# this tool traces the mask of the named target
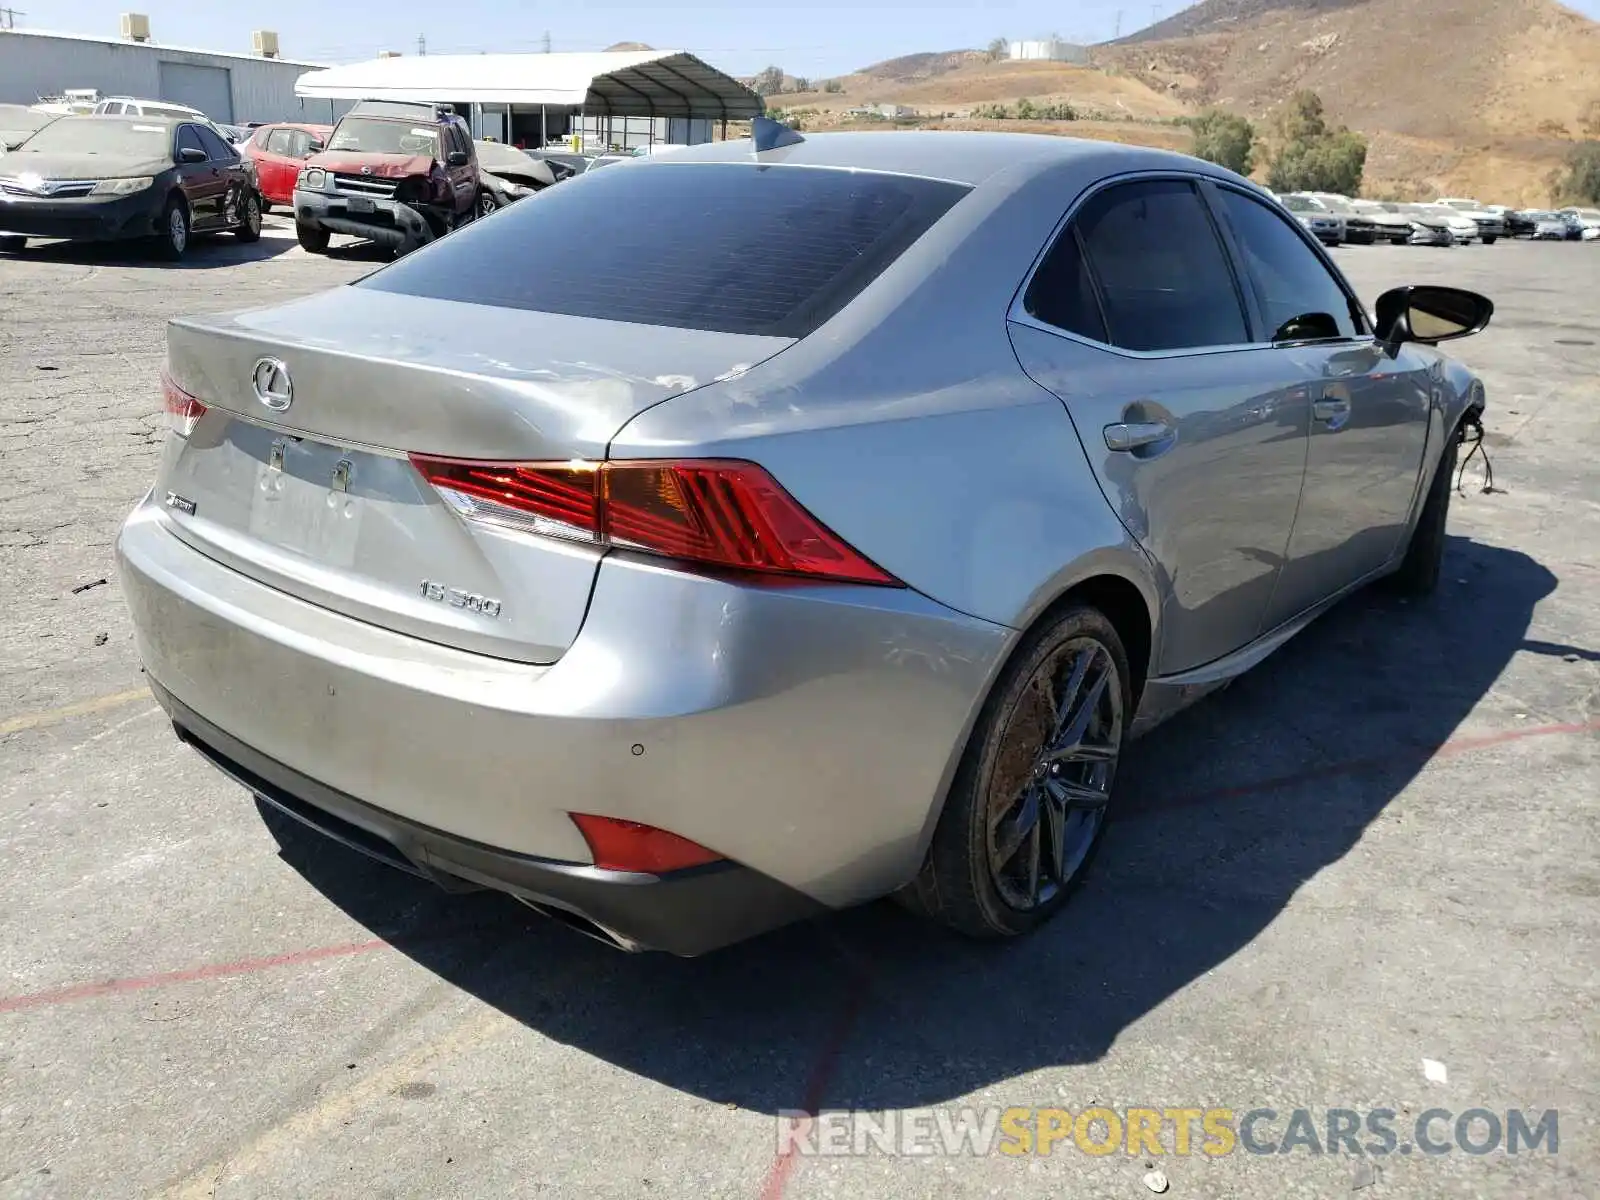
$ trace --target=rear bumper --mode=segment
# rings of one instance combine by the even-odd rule
[[[476,885],[502,891],[573,921],[581,928],[624,950],[659,950],[683,956],[700,955],[773,928],[827,911],[815,901],[751,869],[727,862],[659,875],[599,869],[590,865],[515,854],[478,844],[400,817],[328,787],[246,746],[194,712],[156,684],[153,693],[171,718],[178,736],[219,769],[282,813],[358,851],[454,890]]]
[[[152,193],[100,200],[91,198],[55,200],[0,199],[0,234],[15,234],[33,238],[87,241],[108,241],[150,236],[159,231],[164,202],[152,204]]]
[[[118,540],[119,569],[145,668],[162,693],[238,747],[295,775],[281,786],[309,804],[336,793],[406,826],[517,858],[581,865],[593,860],[569,813],[584,812],[644,822],[690,839],[826,907],[840,907],[882,895],[908,880],[917,868],[972,718],[1015,632],[950,610],[908,590],[858,587],[751,587],[613,555],[601,563],[581,633],[556,664],[536,667],[441,646],[318,608],[222,566],[172,535],[158,506],[147,501],[131,515]],[[495,887],[517,882],[497,868],[479,872]],[[544,890],[536,894],[575,905],[584,900]],[[462,865],[453,847],[442,860]]]

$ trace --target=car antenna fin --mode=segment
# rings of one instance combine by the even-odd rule
[[[756,153],[803,143],[805,139],[798,131],[772,118],[759,114],[752,119],[752,139]]]

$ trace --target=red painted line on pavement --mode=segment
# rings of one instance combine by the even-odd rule
[[[333,958],[357,955],[387,947],[389,943],[380,939],[369,941],[313,948],[270,956],[136,977],[120,978],[76,985],[48,991],[0,998],[0,1014],[89,998],[137,991],[157,987],[250,974],[277,967],[299,965]]]
[[[801,1108],[808,1116],[800,1119],[800,1137],[809,1129],[810,1120],[819,1112],[843,1051],[870,990],[865,976],[857,975],[854,983],[820,1047],[809,1077]],[[787,1148],[775,1156],[761,1193],[761,1200],[780,1200],[795,1166],[795,1158],[792,1149]]]

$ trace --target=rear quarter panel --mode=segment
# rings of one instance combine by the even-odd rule
[[[1083,163],[1003,172],[976,188],[843,311],[810,336],[752,371],[677,398],[635,417],[611,441],[610,457],[730,457],[758,461],[826,525],[898,578],[952,609],[1021,630],[1063,592],[1090,574],[1115,573],[1138,587],[1154,616],[1156,597],[1149,564],[1100,491],[1064,406],[1022,372],[1007,335],[1006,314],[1014,293],[1076,194],[1101,175],[1090,152]]]

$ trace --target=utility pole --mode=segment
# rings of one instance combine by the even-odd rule
[[[0,8],[0,28],[8,29],[14,29],[16,18],[26,16],[26,13],[9,7]]]
[[[1115,25],[1114,39],[1120,39],[1121,35],[1122,23],[1125,10],[1119,9],[1116,14]]]
[[[1160,18],[1161,6],[1158,4],[1152,4],[1151,9],[1152,16],[1151,21],[1152,25],[1157,24]]]
[[[417,39],[418,55],[425,56],[427,52],[427,47],[425,34],[419,34]]]
[[[551,33],[547,30],[543,32],[542,41],[542,51],[545,55],[551,53]]]

